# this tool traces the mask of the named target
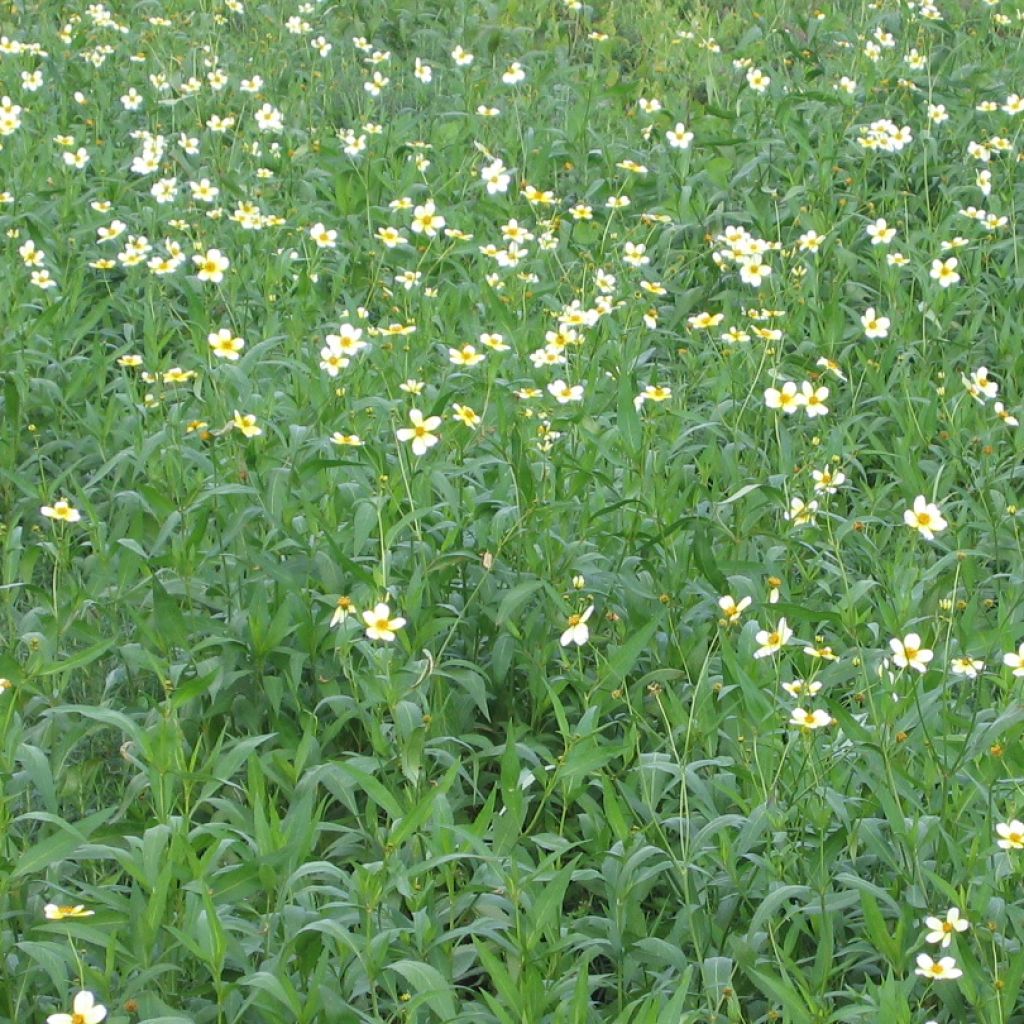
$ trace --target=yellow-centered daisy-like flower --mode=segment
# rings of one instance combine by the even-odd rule
[[[377,604],[374,608],[363,612],[362,617],[366,627],[365,633],[368,638],[390,642],[395,639],[395,631],[401,628],[406,624],[406,620],[401,616],[392,617],[388,604],[382,602]]]
[[[246,438],[250,438],[259,436],[263,433],[262,429],[258,426],[255,415],[249,414],[243,414],[235,409],[233,418],[230,425],[241,431]]]
[[[40,511],[43,516],[57,521],[69,523],[78,523],[81,519],[81,515],[79,511],[71,506],[67,500],[62,498],[54,503],[52,506],[42,506]]]
[[[44,906],[44,915],[47,920],[59,921],[59,920],[88,917],[94,914],[93,910],[86,909],[84,905],[58,905],[50,903]]]
[[[216,332],[208,333],[208,343],[215,356],[231,361],[237,361],[245,345],[245,341],[242,337],[234,336],[232,331],[228,328],[222,328]]]

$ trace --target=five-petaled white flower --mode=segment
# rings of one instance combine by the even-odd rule
[[[900,668],[912,668],[921,673],[927,672],[928,663],[933,659],[933,651],[923,647],[920,636],[915,633],[909,633],[901,639],[897,638],[890,639],[890,647],[893,653],[893,663]]]
[[[81,521],[81,515],[79,511],[71,506],[66,499],[61,499],[55,502],[53,506],[42,506],[40,511],[43,516],[60,522],[75,523]]]
[[[938,282],[941,288],[947,288],[961,280],[960,276],[957,272],[958,260],[954,256],[945,260],[933,259],[930,273],[930,277]]]
[[[1015,850],[1024,849],[1024,823],[1017,819],[1013,819],[1009,822],[998,823],[995,828],[999,838],[996,844],[1003,850]]]
[[[432,416],[424,418],[420,410],[415,408],[410,410],[409,416],[412,426],[407,428],[400,428],[396,433],[396,437],[400,442],[411,441],[413,454],[421,456],[431,447],[438,443],[439,437],[432,432],[438,428],[442,421],[440,416]]]
[[[790,724],[808,730],[813,730],[827,726],[832,723],[832,719],[828,712],[821,709],[810,711],[798,707],[793,709],[791,713]]]
[[[583,397],[583,389],[582,385],[569,385],[563,380],[559,379],[548,384],[548,391],[556,400],[560,404],[565,404],[574,401],[581,401]]]
[[[953,907],[948,910],[944,919],[932,916],[926,918],[925,925],[929,930],[924,939],[930,943],[940,943],[942,948],[949,948],[955,933],[959,933],[968,930],[969,922],[960,916],[960,911],[958,907]]]
[[[779,620],[778,624],[774,630],[761,630],[757,632],[755,638],[759,646],[754,654],[755,660],[778,652],[791,638],[793,634],[784,617]]]
[[[392,617],[388,604],[381,602],[372,609],[364,611],[361,615],[366,626],[365,634],[369,639],[380,640],[390,642],[395,640],[395,631],[403,627],[406,623],[406,619],[400,616]]]
[[[962,675],[972,679],[977,678],[980,672],[985,669],[985,662],[965,655],[953,658],[951,662],[951,671],[956,675]]]
[[[666,131],[666,139],[668,143],[672,148],[683,149],[687,149],[694,137],[694,133],[687,130],[684,124],[680,122],[676,124],[674,128]]]
[[[876,315],[875,307],[869,307],[861,317],[861,321],[866,337],[871,338],[886,338],[890,327],[890,318]]]
[[[784,383],[782,389],[770,388],[766,389],[764,393],[765,404],[768,408],[780,410],[786,414],[793,414],[803,403],[803,397],[800,393],[795,382],[790,381]]]
[[[230,265],[230,260],[217,249],[207,249],[206,254],[196,254],[191,258],[198,269],[197,276],[199,280],[214,283],[219,283],[223,280],[224,272]]]
[[[941,514],[939,507],[934,503],[928,502],[924,495],[918,495],[915,499],[912,508],[904,511],[904,521],[906,525],[917,530],[926,540],[933,540],[935,534],[946,529],[948,524]]]
[[[960,977],[963,972],[957,967],[954,958],[949,956],[943,957],[938,961],[934,961],[929,955],[921,953],[916,960],[917,966],[915,974],[934,980],[952,980]]]

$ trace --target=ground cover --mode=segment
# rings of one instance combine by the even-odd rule
[[[1019,241],[1024,16],[1008,1],[700,4],[388,0],[290,4],[244,0],[11,4],[0,22],[0,946],[0,1021],[583,1024],[1022,1021],[1024,633],[1020,405],[1024,342]]]

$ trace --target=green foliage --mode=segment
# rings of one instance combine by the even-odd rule
[[[344,4],[169,0],[66,8],[11,3],[0,47],[0,566],[0,1024],[64,1013],[87,990],[116,1024],[431,1024],[649,1024],[1021,1021],[1024,919],[1016,888],[1024,855],[1021,453],[1014,415],[1024,365],[1017,236],[1020,19],[996,3],[752,3],[356,0]],[[942,949],[925,938],[953,907],[968,924]],[[922,977],[920,954],[954,957],[959,977]]]

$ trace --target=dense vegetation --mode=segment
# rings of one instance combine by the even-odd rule
[[[580,3],[576,0],[349,0],[337,4],[207,0],[72,4],[19,1],[0,24],[0,558],[0,1022],[12,1022],[636,1024],[1021,1021],[1024,852],[1022,466],[1021,159],[1024,18],[1008,0],[897,2]]]

